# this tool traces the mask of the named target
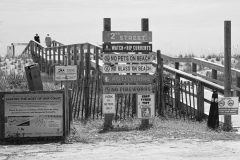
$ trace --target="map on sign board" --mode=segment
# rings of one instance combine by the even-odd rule
[[[123,93],[151,93],[152,91],[152,85],[103,85],[103,93],[110,93],[114,94]]]
[[[155,71],[155,67],[153,65],[149,64],[124,64],[120,65],[122,64],[118,64],[116,65],[103,65],[103,73],[154,73]]]
[[[116,84],[121,83],[146,83],[144,84],[154,83],[156,81],[156,77],[155,77],[151,75],[114,75],[107,74],[103,75],[103,81],[106,83]]]
[[[103,62],[106,63],[148,63],[153,61],[154,55],[155,54],[104,54],[103,57]]]
[[[138,118],[147,119],[154,117],[155,113],[155,95],[153,94],[148,94],[144,93],[142,94],[138,94],[137,97],[137,101],[138,109],[137,107],[138,114]]]
[[[218,104],[219,110],[219,115],[236,115],[238,114],[239,104],[238,99],[240,98],[236,97],[222,97],[224,98],[219,98]]]
[[[152,42],[152,32],[150,31],[103,31],[103,42]]]
[[[14,137],[29,137],[52,136],[63,136],[63,105],[64,101],[63,93],[49,93],[43,92],[45,93],[28,93],[4,94],[4,99],[5,131],[5,138]]]
[[[152,44],[128,44],[123,43],[119,44],[103,44],[103,52],[152,52]]]
[[[115,113],[115,94],[103,94],[103,113],[106,114],[111,113]]]
[[[67,66],[55,66],[55,80],[58,81],[73,80],[77,80],[77,67],[78,66],[74,65],[69,66],[71,65]]]

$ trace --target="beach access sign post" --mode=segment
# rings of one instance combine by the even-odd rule
[[[219,115],[238,115],[239,105],[238,99],[240,98],[237,97],[222,97],[224,98],[219,98],[218,106],[219,108]]]
[[[150,64],[153,60],[155,55],[152,53],[152,44],[148,44],[152,41],[152,32],[147,30],[148,26],[148,19],[143,19],[142,27],[142,31],[111,31],[111,18],[104,18],[104,31],[102,32],[103,48],[103,63],[104,61],[103,70],[103,83],[104,81],[103,90],[103,110],[106,117],[108,113],[112,113],[112,115],[116,112],[115,109],[115,96],[112,95],[119,94],[138,94],[137,102],[133,104],[139,103],[139,109],[138,118],[148,119],[154,116],[155,103],[155,94],[153,94],[152,84],[155,80],[149,73],[154,74],[156,69],[152,64]],[[105,117],[105,122],[109,124],[108,126],[111,126],[112,120],[110,117],[107,121]],[[111,52],[119,52],[117,54]],[[143,54],[137,54],[135,53],[142,53]],[[139,75],[143,73],[144,75]],[[111,97],[109,99],[106,97]],[[117,84],[121,83],[121,85]],[[132,43],[137,42],[139,43]]]
[[[69,97],[68,90],[69,92],[68,81],[78,80],[77,79],[77,66],[75,65],[68,65],[68,59],[66,55],[64,57],[64,65],[62,66],[55,66],[55,80],[58,81],[64,81],[64,85],[65,105],[65,112],[66,118],[65,125],[67,129],[66,128],[65,132],[66,130],[65,135],[68,135],[70,131],[70,115],[71,113],[69,111]]]

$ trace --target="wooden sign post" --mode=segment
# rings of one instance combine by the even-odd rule
[[[104,98],[103,108],[105,117],[104,126],[104,130],[112,129],[112,121],[114,113],[115,107],[112,106],[114,100],[115,105],[115,96],[112,94],[132,94],[133,100],[132,98],[133,103],[132,107],[133,111],[133,114],[136,114],[136,109],[142,113],[138,113],[138,118],[142,118],[142,123],[140,128],[144,129],[149,128],[149,119],[155,115],[155,94],[152,93],[153,91],[151,83],[155,80],[148,74],[150,73],[155,74],[155,67],[150,64],[153,60],[154,54],[150,52],[152,52],[152,44],[147,43],[152,41],[152,32],[149,31],[148,23],[148,19],[142,19],[142,31],[111,31],[111,24],[110,18],[104,18],[103,45],[103,53],[104,51],[103,60],[104,63],[103,68],[104,78],[103,82],[105,83],[103,86],[103,100]],[[125,53],[114,54],[111,52],[123,52]],[[125,42],[141,42],[136,44]],[[117,83],[118,82],[125,85],[116,85]],[[113,42],[123,42],[121,43],[111,43]],[[136,52],[133,54],[127,52]],[[126,75],[117,75],[119,74],[128,74]],[[138,52],[142,52],[142,54],[138,54]],[[144,74],[142,75],[136,75],[138,74]],[[109,85],[111,84],[116,84],[114,85]]]
[[[105,113],[104,116],[104,123],[103,130],[108,130],[113,128],[112,122],[114,114],[112,113]],[[111,31],[111,19],[109,18],[104,18],[104,31]],[[103,103],[103,107],[105,107],[104,105]],[[111,43],[106,43],[109,44]]]
[[[231,97],[231,21],[225,21],[224,24],[224,97]],[[225,131],[229,131],[232,130],[231,115],[224,115],[224,123],[223,128]]]

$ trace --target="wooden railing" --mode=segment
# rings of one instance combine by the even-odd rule
[[[93,70],[101,71],[103,67],[99,64],[102,58],[101,57],[102,50],[101,47],[88,43],[78,44],[64,45],[56,41],[53,41],[53,47],[44,48],[42,45],[34,41],[30,41],[24,50],[22,55],[31,55],[34,62],[39,63],[41,71],[53,75],[55,65],[63,65],[65,60],[68,60],[68,65],[78,65],[78,70],[80,73],[80,69],[86,67],[86,59],[88,54],[91,58],[90,65]],[[224,66],[219,64],[215,64],[198,58],[175,58],[165,55],[161,55],[163,61],[167,61],[175,64],[175,68],[170,67],[166,65],[163,65],[163,70],[169,73],[174,76],[177,81],[184,79],[196,84],[197,84],[197,91],[195,94],[191,93],[193,97],[197,97],[197,111],[198,109],[200,119],[202,119],[204,112],[204,102],[210,103],[210,101],[206,98],[204,94],[204,90],[216,90],[220,94],[224,94],[224,88],[217,80],[217,71],[223,72]],[[208,68],[212,69],[212,76],[211,78],[201,75],[201,78],[197,73],[197,65],[201,65]],[[187,73],[179,70],[179,62],[192,63],[192,73]],[[171,97],[174,98],[175,105],[180,102],[180,93],[176,90],[174,93],[175,95]],[[232,73],[236,75],[238,84],[240,84],[240,71],[232,68]],[[239,91],[239,86],[233,86],[232,94],[237,93],[234,91]],[[153,65],[157,65],[154,62]]]

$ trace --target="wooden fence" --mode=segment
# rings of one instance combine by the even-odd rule
[[[64,45],[55,41],[53,47],[45,48],[31,40],[21,56],[31,56],[35,63],[39,63],[42,72],[46,72],[53,79],[55,65],[63,65],[66,56],[69,65],[78,65],[78,80],[71,83],[72,92],[71,93],[71,102],[73,117],[76,119],[88,119],[90,118],[95,119],[102,118],[102,85],[101,48],[97,46],[88,43],[80,44]],[[157,68],[158,81],[153,85],[157,99],[156,97],[156,116],[161,115],[161,109],[164,108],[164,112],[173,113],[171,114],[178,118],[195,118],[199,120],[203,119],[205,117],[204,112],[204,102],[210,103],[210,101],[205,98],[204,90],[216,90],[219,94],[223,94],[224,90],[223,86],[200,77],[196,77],[196,65],[203,65],[212,68],[215,76],[216,74],[216,70],[223,71],[223,66],[195,58],[174,58],[163,55],[157,58],[159,62],[162,58],[165,61],[170,61],[176,64],[174,68],[164,65],[160,66],[155,63],[153,63]],[[116,108],[115,119],[124,119],[130,117],[134,117],[136,114],[136,97],[131,94],[118,94],[116,97]],[[178,70],[180,62],[187,62],[192,63],[192,74],[189,74],[182,71]],[[161,81],[159,75],[162,75],[158,67],[163,68],[163,69],[167,76],[165,76],[163,81]],[[164,82],[166,85],[164,94],[161,92],[165,89],[159,86]],[[240,71],[232,69],[232,72],[239,74]],[[160,100],[164,96],[164,104]],[[235,89],[239,89],[235,85]]]

